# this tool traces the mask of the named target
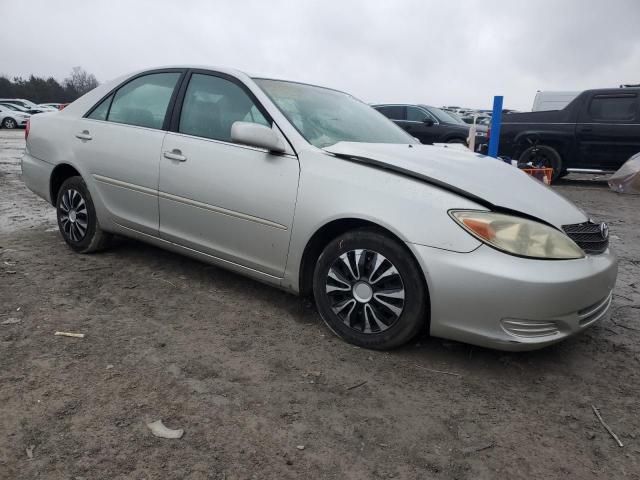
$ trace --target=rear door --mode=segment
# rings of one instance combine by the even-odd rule
[[[579,154],[579,168],[591,168],[609,170],[616,170],[629,158],[636,153],[640,152],[640,119],[638,93],[621,91],[612,93],[593,94],[584,104],[576,126],[576,137]]]
[[[237,79],[213,72],[198,71],[192,74],[181,90],[182,103],[176,110],[171,132],[165,138],[160,169],[159,201],[160,209],[160,235],[164,239],[213,256],[219,259],[276,277],[282,277],[286,261],[298,187],[299,165],[297,157],[292,154],[273,154],[264,149],[231,143],[231,127],[235,121],[253,122],[273,128],[277,134],[282,135],[267,113],[245,86]]]
[[[79,122],[74,133],[74,153],[88,169],[91,176],[90,183],[115,223],[127,228],[158,236],[159,219],[158,200],[159,167],[162,144],[168,124],[171,103],[177,92],[178,83],[183,72],[179,70],[169,70],[140,75],[130,80],[102,101]]]

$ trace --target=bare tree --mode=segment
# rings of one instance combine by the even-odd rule
[[[52,77],[38,77],[32,74],[28,78],[20,77],[15,77],[11,80],[5,75],[0,75],[0,98],[26,98],[36,103],[51,102],[59,102],[63,103],[72,102],[85,93],[96,87],[98,83],[94,75],[88,73],[79,67],[75,67],[70,76],[61,83]]]
[[[98,82],[95,76],[86,72],[82,67],[77,66],[73,68],[70,76],[64,80],[65,87],[75,91],[79,97],[98,86]]]

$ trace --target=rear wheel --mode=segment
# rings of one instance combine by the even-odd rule
[[[554,148],[542,145],[533,145],[525,150],[520,156],[519,163],[524,164],[531,162],[532,165],[537,168],[552,168],[553,172],[552,181],[555,181],[563,175],[563,166],[561,157],[557,151]]]
[[[58,225],[61,233],[67,244],[75,251],[81,253],[89,253],[106,248],[113,237],[100,228],[91,196],[82,177],[74,176],[64,181],[58,192],[56,205]]]
[[[12,118],[5,118],[2,124],[3,127],[9,129],[15,129],[17,126],[17,122]]]
[[[426,323],[427,307],[427,294],[421,274],[409,251],[396,241],[373,229],[360,229],[346,233],[330,242],[319,257],[314,272],[313,287],[314,295],[320,315],[331,330],[346,341],[362,347],[376,349],[388,349],[400,346],[413,338]]]

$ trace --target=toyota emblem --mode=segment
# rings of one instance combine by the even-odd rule
[[[609,229],[607,224],[603,222],[600,225],[600,229],[601,235],[604,240],[607,240],[609,235]]]

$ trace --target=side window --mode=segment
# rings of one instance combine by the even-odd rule
[[[406,120],[406,107],[402,106],[384,106],[377,108],[380,112],[388,118],[394,120]]]
[[[181,112],[178,131],[181,133],[229,142],[231,138],[231,127],[237,120],[271,126],[256,106],[252,100],[242,88],[233,82],[216,76],[201,74],[193,74],[186,91]]]
[[[420,122],[424,122],[425,119],[430,118],[429,115],[419,108],[411,106],[407,106],[407,120],[412,121]]]
[[[136,78],[123,86],[115,93],[108,116],[107,121],[158,129],[162,128],[169,103],[174,89],[180,77],[180,73],[163,73],[151,74]]]
[[[91,113],[87,118],[106,121],[109,107],[113,98],[113,94],[107,98],[100,103]]]
[[[597,121],[633,121],[637,119],[637,99],[636,95],[628,94],[622,95],[597,95],[590,101],[588,112],[592,120]]]

